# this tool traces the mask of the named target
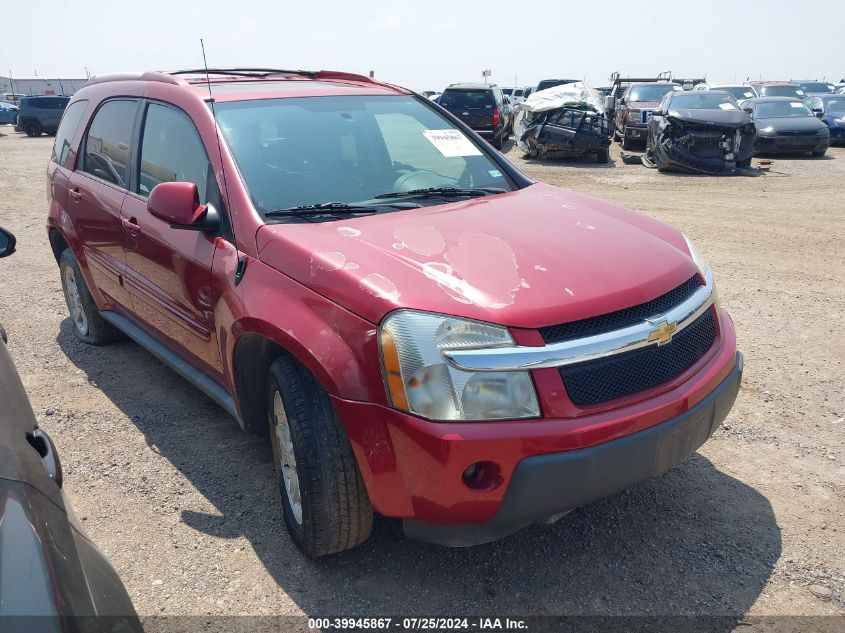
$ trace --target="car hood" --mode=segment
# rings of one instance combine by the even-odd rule
[[[685,122],[708,124],[723,127],[740,127],[750,122],[751,119],[749,114],[741,110],[732,109],[728,110],[717,109],[696,109],[670,108],[667,116]]]
[[[758,129],[762,129],[771,127],[780,132],[783,131],[815,131],[826,127],[824,122],[816,116],[805,116],[803,117],[787,117],[757,118],[755,122]]]
[[[697,272],[680,231],[650,218],[607,202],[544,184],[535,184],[521,190],[459,202],[324,223],[270,224],[259,228],[257,238],[260,260],[375,324],[392,309],[407,307],[493,322],[514,327],[534,328],[593,316],[646,302],[683,283]]]

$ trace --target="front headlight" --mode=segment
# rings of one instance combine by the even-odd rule
[[[770,126],[763,128],[758,128],[758,134],[764,136],[776,136],[776,133],[774,127]]]
[[[839,126],[845,126],[845,117],[837,119],[834,119],[834,123]]]
[[[387,391],[392,406],[433,420],[491,420],[539,417],[540,413],[535,390],[529,373],[520,371],[496,372],[468,372],[457,369],[448,364],[442,352],[449,349],[501,347],[513,346],[514,342],[507,329],[500,326],[443,315],[404,309],[391,313],[382,323],[379,330],[380,352]]]
[[[683,236],[690,254],[690,255],[697,267],[702,276],[704,276],[707,269],[707,264],[701,256],[692,242],[684,235]]]

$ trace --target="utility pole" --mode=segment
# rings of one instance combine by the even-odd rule
[[[10,68],[9,73],[10,83],[12,95],[13,94],[15,93],[14,88],[14,86],[12,74],[12,70]]]

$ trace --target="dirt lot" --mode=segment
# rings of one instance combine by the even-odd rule
[[[747,368],[743,387],[727,422],[693,459],[663,477],[574,512],[553,526],[535,526],[498,543],[456,551],[405,539],[394,521],[379,521],[372,539],[354,551],[315,563],[301,556],[285,535],[268,446],[263,439],[245,435],[222,410],[130,341],[96,349],[74,340],[45,230],[45,170],[52,138],[30,139],[0,127],[0,223],[17,234],[20,252],[0,264],[0,320],[9,332],[11,349],[41,425],[55,438],[65,469],[65,490],[91,535],[117,568],[140,614],[268,614],[349,615],[478,613],[483,614],[845,614],[845,326],[845,149],[832,149],[825,159],[777,159],[770,173],[757,177],[719,178],[672,176],[621,163],[615,149],[608,167],[582,162],[524,162],[512,146],[508,156],[533,177],[630,206],[680,227],[715,268],[721,300],[734,317]]]

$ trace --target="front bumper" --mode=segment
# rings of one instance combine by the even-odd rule
[[[523,461],[538,456],[577,452],[608,444],[661,425],[680,416],[710,397],[736,368],[736,335],[730,316],[721,311],[719,337],[712,350],[694,366],[668,383],[612,403],[579,409],[569,402],[560,373],[556,368],[532,370],[544,417],[532,420],[510,420],[491,422],[433,422],[371,402],[353,401],[332,396],[332,402],[347,433],[374,509],[382,515],[442,526],[452,526],[460,533],[462,525],[475,526],[497,520],[512,480]],[[480,461],[491,462],[499,466],[501,480],[497,485],[484,489],[470,489],[461,478],[467,467]],[[543,518],[556,512],[542,506],[536,516]],[[409,530],[422,537],[423,525],[415,526],[409,521]]]
[[[755,139],[754,148],[754,154],[777,154],[800,153],[822,151],[827,149],[829,145],[829,137],[808,136],[800,137],[777,136],[771,137],[759,136]]]
[[[645,141],[647,136],[647,125],[633,125],[629,123],[625,125],[624,132],[624,138],[631,140],[638,140]]]
[[[517,465],[497,514],[492,520],[480,524],[446,525],[406,519],[403,523],[405,533],[414,538],[448,546],[469,546],[497,540],[530,525],[623,490],[637,483],[675,467],[697,450],[715,431],[730,411],[738,392],[743,370],[743,356],[737,352],[735,366],[718,387],[700,402],[683,414],[635,434],[585,449],[527,457]]]

